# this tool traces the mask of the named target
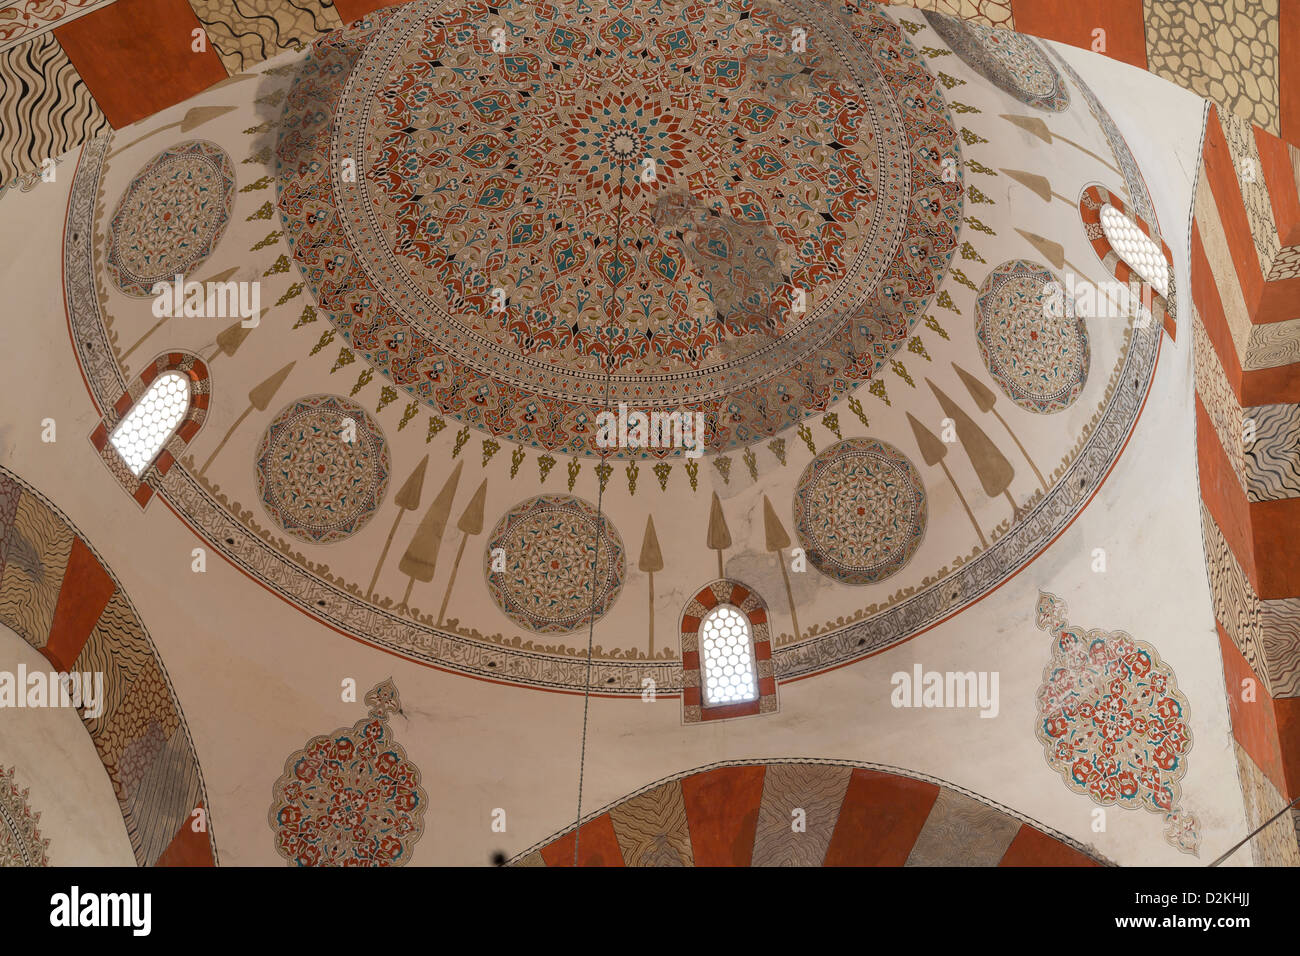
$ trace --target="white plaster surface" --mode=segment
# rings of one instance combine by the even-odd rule
[[[583,811],[594,810],[658,778],[724,759],[825,757],[886,764],[934,775],[999,801],[1126,864],[1204,864],[1246,833],[1200,539],[1186,310],[1177,344],[1165,341],[1150,398],[1126,452],[1091,505],[1048,551],[1017,577],[953,620],[869,660],[780,687],[779,715],[684,727],[677,701],[590,699]],[[340,700],[341,681],[354,677],[361,692],[387,676],[397,681],[406,714],[392,717],[394,735],[421,770],[431,805],[414,863],[484,865],[497,849],[511,855],[573,822],[576,807],[583,698],[475,681],[398,659],[317,625],[211,553],[204,575],[190,571],[194,535],[158,500],[141,513],[94,458],[87,438],[98,420],[70,350],[61,298],[59,239],[70,174],[60,180],[0,202],[0,272],[9,296],[0,336],[0,463],[44,491],[103,553],[147,625],[177,690],[207,782],[213,832],[224,864],[278,865],[267,818],[272,786],[287,756],[312,736],[359,720],[365,707]],[[1183,801],[1202,821],[1200,861],[1170,848],[1155,813],[1110,810],[1104,832],[1093,832],[1094,804],[1064,787],[1034,736],[1034,696],[1049,656],[1049,635],[1034,628],[1032,617],[1039,587],[1068,601],[1070,623],[1126,631],[1157,646],[1190,702],[1194,737]],[[1064,51],[1114,114],[1143,166],[1176,264],[1177,286],[1187,309],[1186,223],[1200,127],[1199,101],[1148,75],[1077,51]],[[0,735],[0,760],[18,764],[49,833],[55,862],[120,862],[123,844],[104,815],[116,810],[104,772],[82,754],[39,764],[38,753],[76,754],[76,733],[43,716]],[[889,702],[890,676],[919,662],[928,670],[997,670],[1002,702],[997,719],[980,719],[975,711],[894,709]],[[40,442],[41,421],[50,416],[58,422],[58,442]],[[733,532],[755,517],[756,498],[733,518]],[[507,833],[489,829],[496,807],[507,811]],[[1107,573],[1090,570],[1095,548],[1107,551]],[[626,600],[639,602],[641,581],[633,577]],[[1080,238],[1069,246],[1076,262],[1087,248]],[[1025,228],[1033,229],[1033,207],[1024,206]],[[258,359],[270,368],[295,356]]]

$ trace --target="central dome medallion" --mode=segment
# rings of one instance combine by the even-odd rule
[[[893,19],[874,10],[806,3],[571,0],[469,6],[428,0],[379,13],[317,41],[287,102],[278,151],[281,212],[301,271],[352,347],[391,378],[447,414],[504,438],[566,453],[595,454],[596,416],[608,406],[703,412],[710,451],[766,438],[866,380],[906,340],[951,257],[961,216],[962,189],[956,133],[935,79]]]

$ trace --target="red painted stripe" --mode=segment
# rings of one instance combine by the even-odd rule
[[[1253,324],[1260,325],[1291,320],[1300,318],[1300,277],[1264,282],[1259,302],[1250,318]],[[1258,263],[1257,257],[1254,261]]]
[[[1263,291],[1264,282],[1246,211],[1239,179],[1240,171],[1236,168],[1218,117],[1217,108],[1212,105],[1206,128],[1202,157],[1204,174],[1210,187],[1251,319],[1253,323]]]
[[[185,100],[228,77],[209,40],[204,53],[193,52],[193,32],[202,28],[193,10],[185,0],[117,0],[109,6],[55,28],[54,35],[112,126],[117,130]]]
[[[85,643],[117,587],[112,579],[80,537],[75,537],[61,585],[48,639],[42,653],[61,671],[71,671]]]
[[[1224,669],[1225,683],[1234,737],[1268,779],[1289,799],[1297,794],[1288,791],[1287,780],[1281,751],[1279,729],[1272,699],[1265,688],[1264,682],[1260,680],[1220,624],[1216,623]],[[1253,695],[1254,701],[1243,701],[1243,695],[1248,691]],[[1292,726],[1292,750],[1296,740]]]
[[[1250,502],[1249,507],[1253,537],[1254,563],[1258,570],[1258,581],[1255,585],[1260,598],[1267,600],[1300,597],[1300,497],[1287,499]]]
[[[191,815],[184,822],[168,846],[155,863],[159,867],[209,867],[214,865],[212,850],[207,832],[195,832],[193,828],[194,819]],[[204,807],[201,801],[196,809]]]
[[[766,767],[760,766],[722,767],[689,776],[680,781],[688,822],[695,866],[749,866],[751,862]]]
[[[1193,299],[1233,392],[1243,407],[1268,404],[1300,403],[1300,363],[1261,370],[1243,371],[1228,327],[1219,292],[1197,226],[1194,222],[1191,246],[1191,282]]]
[[[1067,867],[1099,866],[1098,862],[1027,824],[1023,824],[1004,854],[998,866],[1007,867],[1038,866]]]
[[[1300,4],[1293,0],[1281,0],[1278,25],[1279,39],[1278,65],[1280,76],[1279,130],[1282,138],[1291,143],[1300,144],[1300,74],[1300,31]]]
[[[1220,529],[1230,549],[1253,586],[1257,587],[1259,577],[1254,561],[1255,552],[1253,540],[1250,509],[1243,489],[1198,394],[1195,396],[1197,449],[1201,497],[1207,509]]]
[[[855,769],[852,773],[825,860],[826,866],[900,866],[905,863],[939,793],[939,787],[932,783],[867,769]]]
[[[605,813],[583,824],[580,829],[581,839],[577,841],[578,865],[620,867],[624,866],[623,856],[609,814]],[[540,852],[547,865],[559,867],[574,865],[576,832],[572,830],[545,847]]]
[[[1300,244],[1300,187],[1297,183],[1290,156],[1290,146],[1283,140],[1256,126],[1253,133],[1260,156],[1261,170],[1270,197],[1275,223],[1283,246]]]
[[[1105,55],[1146,70],[1147,64],[1144,17],[1142,0],[1070,0],[1066,2],[1046,2],[1042,0],[1012,0],[1013,20],[1017,31],[1066,43],[1081,48],[1092,49],[1095,29],[1105,30]]]
[[[345,25],[350,24],[356,20],[376,10],[406,2],[406,0],[335,0],[335,6]]]
[[[760,710],[760,702],[756,700],[747,702],[723,705],[703,706],[701,712],[701,719],[706,721],[728,719],[757,715]]]

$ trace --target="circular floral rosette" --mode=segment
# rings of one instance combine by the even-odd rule
[[[1075,402],[1085,385],[1090,368],[1090,343],[1086,326],[1061,282],[1044,265],[1017,259],[994,268],[980,288],[976,303],[976,340],[988,373],[1019,407],[1041,414],[1059,412]]]
[[[172,283],[178,274],[184,276],[208,258],[223,234],[231,215],[236,183],[233,162],[223,149],[212,143],[198,140],[181,143],[162,151],[133,178],[120,199],[109,224],[107,269],[115,285],[130,296],[150,297],[155,283]]]
[[[893,575],[911,559],[924,535],[928,515],[925,489],[917,469],[897,448],[883,441],[867,438],[840,441],[816,457],[805,469],[796,488],[794,498],[794,525],[806,555],[819,571],[840,582],[853,585],[873,584]]]
[[[316,736],[286,760],[284,772],[275,783],[269,818],[278,854],[297,866],[401,866],[409,862],[415,844],[423,833],[428,797],[421,785],[420,772],[393,737],[387,720],[401,705],[392,681],[385,681],[365,695],[370,716],[328,735]]]
[[[518,624],[538,633],[569,633],[604,615],[617,598],[627,574],[623,542],[613,524],[590,503],[570,495],[541,495],[523,502],[502,517],[489,539],[487,557],[489,591],[498,606]],[[494,554],[504,558],[504,570],[494,570]]]
[[[811,2],[664,0],[649,18],[611,0],[509,1],[495,9],[428,0],[373,17],[318,42],[287,100],[278,150],[279,206],[293,254],[322,307],[365,359],[441,411],[509,440],[569,453],[595,454],[592,426],[607,386],[634,407],[703,412],[711,449],[772,435],[870,376],[904,343],[952,257],[963,208],[959,145],[939,85],[896,22],[872,8],[839,17]]]
[[[262,439],[255,465],[259,494],[266,511],[284,531],[302,540],[324,544],[352,535],[368,521],[384,498],[390,469],[387,441],[377,423],[358,405],[335,395],[316,395],[291,403],[275,417]]]
[[[1024,34],[930,11],[924,16],[948,45],[969,67],[1024,104],[1049,111],[1063,112],[1069,108],[1070,98],[1062,76],[1035,40]]]

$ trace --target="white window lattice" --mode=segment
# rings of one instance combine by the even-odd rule
[[[190,383],[187,376],[174,372],[159,375],[110,435],[110,441],[135,476],[139,477],[162,449],[183,420],[190,401]]]
[[[1120,258],[1163,297],[1168,295],[1168,264],[1160,247],[1129,218],[1113,206],[1108,204],[1102,208],[1100,217],[1103,233]]]
[[[711,705],[751,701],[758,697],[750,628],[747,617],[736,607],[728,605],[718,605],[704,619],[699,630],[705,703]]]

